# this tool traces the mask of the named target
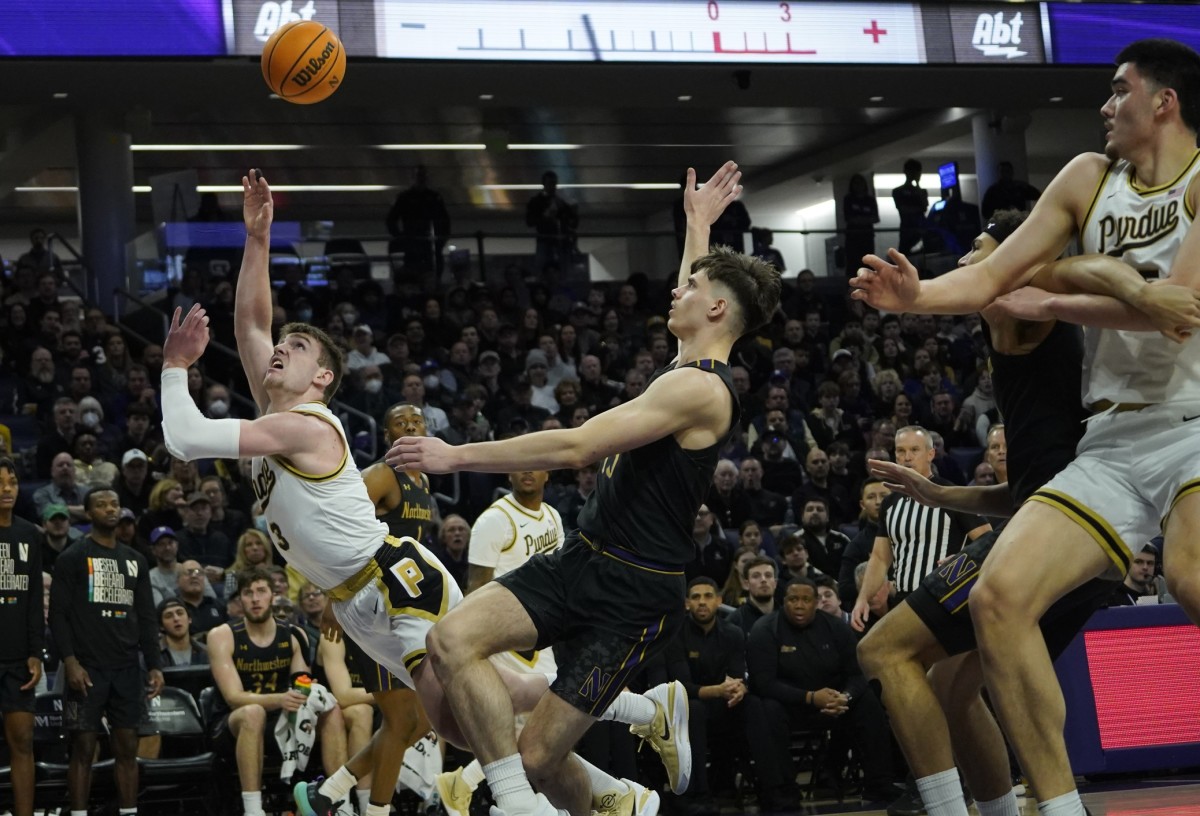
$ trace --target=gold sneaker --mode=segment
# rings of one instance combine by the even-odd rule
[[[682,794],[687,790],[690,780],[692,761],[688,730],[688,696],[681,682],[674,681],[651,688],[643,696],[655,703],[656,713],[652,723],[643,726],[631,725],[630,732],[649,744],[659,755],[667,772],[669,788],[673,793]]]
[[[660,797],[658,793],[628,779],[621,779],[629,789],[623,794],[613,791],[594,796],[592,802],[593,816],[657,816],[660,804]]]
[[[449,816],[469,816],[470,807],[473,796],[473,790],[462,780],[462,768],[453,771],[441,773],[437,775],[435,784],[443,806]]]

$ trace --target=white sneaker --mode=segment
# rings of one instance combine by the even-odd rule
[[[669,787],[673,793],[680,794],[685,793],[689,785],[692,760],[688,728],[688,696],[681,682],[674,681],[651,688],[643,696],[651,700],[657,706],[654,720],[647,726],[630,725],[630,732],[646,741],[659,755],[667,772]]]
[[[657,816],[660,805],[660,797],[658,793],[628,779],[621,780],[627,787],[627,791],[622,794],[612,791],[593,796],[593,816]]]

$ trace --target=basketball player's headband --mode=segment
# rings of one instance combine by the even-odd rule
[[[983,232],[994,238],[998,243],[1002,243],[1006,239],[1014,232],[1019,223],[1014,224],[1008,223],[1003,224],[991,221],[984,227]]]

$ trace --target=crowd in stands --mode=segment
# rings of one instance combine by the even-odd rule
[[[696,559],[688,566],[690,619],[685,637],[720,652],[697,662],[692,648],[671,653],[646,673],[682,678],[712,723],[695,738],[754,759],[761,803],[772,806],[797,796],[787,755],[787,729],[821,725],[817,712],[841,705],[838,688],[869,696],[855,661],[845,613],[853,605],[855,569],[868,555],[883,485],[866,479],[866,457],[890,459],[897,429],[916,423],[935,433],[937,473],[955,483],[994,483],[996,474],[985,453],[988,428],[998,420],[979,319],[880,314],[849,299],[846,284],[804,270],[786,277],[783,304],[766,327],[736,345],[730,362],[742,412],[695,525]],[[149,565],[165,666],[204,663],[206,633],[243,615],[236,575],[255,566],[270,571],[275,616],[291,621],[310,666],[315,658],[324,594],[287,565],[256,506],[247,461],[178,462],[163,446],[158,392],[163,347],[114,323],[102,309],[65,293],[58,265],[42,257],[19,263],[3,283],[0,329],[0,442],[18,466],[21,488],[15,512],[44,529],[44,571],[89,529],[84,497],[91,488],[110,486],[121,500],[117,539],[143,554]],[[292,274],[277,282],[275,322],[306,321],[324,328],[345,350],[349,373],[333,407],[342,417],[361,467],[384,454],[383,412],[401,401],[421,408],[429,433],[459,444],[537,430],[579,426],[593,416],[637,396],[676,352],[664,318],[673,276],[663,270],[565,296],[535,277],[495,291],[479,284],[419,295],[390,294],[379,282],[343,276],[317,287]],[[504,486],[504,476],[468,473],[431,477],[440,516],[425,542],[465,585],[471,523]],[[253,409],[238,361],[212,349],[188,377],[195,404],[209,417],[252,416]],[[232,280],[194,270],[160,304],[164,311],[199,301],[208,309],[215,341],[233,347]],[[571,529],[597,478],[593,466],[552,474],[546,497]],[[804,665],[804,672],[827,671],[825,678],[791,676],[801,661],[779,661],[779,644],[812,632],[813,616],[840,656],[829,666]],[[857,745],[869,792],[882,799],[896,774],[890,751]],[[733,783],[732,763],[672,806],[699,814]],[[853,734],[886,732],[886,717],[876,701],[871,708],[855,706]],[[820,700],[794,691],[819,680]],[[49,642],[47,671],[57,668]]]

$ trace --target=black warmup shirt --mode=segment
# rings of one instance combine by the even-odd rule
[[[392,470],[401,491],[401,502],[392,510],[379,518],[389,525],[391,535],[398,537],[408,536],[419,541],[423,541],[422,536],[431,529],[434,509],[434,500],[428,488],[420,481],[414,482],[407,474]]]
[[[757,694],[791,705],[805,705],[807,692],[829,687],[857,698],[865,692],[868,684],[856,660],[857,637],[847,624],[833,616],[816,611],[812,623],[804,629],[798,629],[787,620],[782,610],[777,610],[761,618],[754,626],[748,639],[747,658],[751,689]]]
[[[124,668],[137,664],[139,648],[148,669],[160,668],[159,626],[155,610],[147,563],[141,554],[119,542],[112,548],[99,545],[89,535],[67,549],[56,559],[51,588],[49,624],[56,645],[63,659],[74,655],[85,667]]]
[[[685,364],[719,376],[731,395],[733,408],[729,428],[714,446],[698,450],[684,450],[671,434],[635,449],[607,457],[597,473],[597,485],[579,514],[579,530],[591,541],[619,547],[659,565],[680,567],[694,560],[696,554],[692,531],[696,515],[710,488],[720,452],[740,418],[740,407],[727,363],[707,359]],[[669,367],[657,371],[650,382],[673,369]]]
[[[745,636],[740,627],[718,618],[714,621],[714,625],[707,633],[689,616],[683,627],[668,646],[666,652],[667,671],[670,678],[682,682],[690,698],[698,698],[700,686],[721,684],[729,677],[740,679],[745,678]]]
[[[44,645],[44,617],[42,572],[43,534],[34,524],[14,516],[10,526],[0,528],[0,633],[0,664],[22,662],[31,657],[41,658]]]
[[[1015,508],[1074,460],[1077,446],[1085,430],[1084,420],[1090,415],[1081,402],[1082,386],[1083,339],[1080,328],[1060,321],[1038,347],[1026,355],[1008,355],[991,351],[990,358],[997,406],[1005,423],[1009,484]],[[985,335],[990,345],[991,339],[985,323]]]
[[[279,620],[275,620],[275,635],[267,646],[259,646],[251,640],[244,619],[229,624],[233,637],[233,662],[242,684],[244,691],[256,694],[282,693],[288,690],[293,656],[292,627]],[[218,709],[228,711],[228,704],[220,697]]]

